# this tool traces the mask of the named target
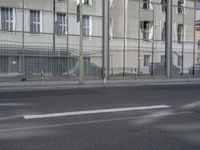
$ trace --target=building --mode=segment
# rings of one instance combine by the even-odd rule
[[[39,79],[42,71],[45,77],[51,79],[73,78],[79,76],[79,45],[80,25],[77,21],[77,0],[0,0],[0,79],[20,79],[24,78],[33,79]],[[134,76],[137,74],[142,77],[151,76],[164,76],[165,58],[165,13],[166,9],[165,0],[110,0],[109,39],[109,76]],[[197,45],[195,39],[195,21],[196,15],[195,2],[191,0],[173,0],[173,72],[175,77],[189,74],[190,67],[196,63],[197,57]],[[103,55],[105,55],[103,47],[104,30],[103,25],[103,0],[83,0],[83,21],[84,65],[85,77],[103,77]]]
[[[144,0],[139,2],[132,0],[123,1],[119,0],[114,0],[116,1],[112,1],[111,14],[111,31],[112,39],[110,43],[111,59],[110,63],[113,68],[117,68],[129,74],[132,72],[130,71],[138,70],[140,74],[150,74],[149,64],[155,64],[155,66],[159,64],[165,64],[165,15],[166,7],[164,0],[150,0],[152,1]],[[195,59],[194,52],[194,46],[195,22],[194,20],[195,16],[195,5],[194,1],[184,0],[173,0],[173,21],[172,25],[173,27],[173,62],[175,71],[173,76],[178,76],[184,74],[189,74],[189,68],[194,64],[193,59]],[[153,73],[158,74],[161,72],[156,69],[157,73]],[[121,44],[119,47],[119,42]],[[126,61],[121,61],[123,59]]]

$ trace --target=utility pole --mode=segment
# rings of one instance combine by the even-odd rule
[[[168,79],[172,77],[172,0],[167,0],[167,4],[166,7],[167,7],[166,11],[167,9],[166,14],[166,41],[165,47],[166,61],[166,76]]]
[[[79,57],[79,69],[80,67],[79,74],[79,84],[82,84],[80,85],[84,84],[83,79],[84,81],[83,76],[83,5],[82,0],[80,0],[79,8],[80,10],[80,17],[79,15],[80,19],[80,39],[79,44],[80,48]]]

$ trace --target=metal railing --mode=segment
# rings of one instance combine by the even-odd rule
[[[84,79],[95,79],[104,77],[104,71],[107,66],[108,78],[165,78],[167,74],[166,69],[166,60],[165,39],[162,38],[165,30],[166,15],[162,8],[163,4],[151,2],[148,9],[144,9],[141,1],[137,0],[120,0],[122,1],[113,0],[112,7],[109,7],[109,13],[107,19],[110,21],[108,29],[103,24],[106,18],[103,14],[106,5],[102,5],[102,1],[98,0],[91,6],[83,6],[88,9],[83,10],[83,14],[89,16],[85,23],[89,28],[88,35],[83,38],[83,51],[84,61],[83,65],[84,71]],[[36,8],[29,8],[28,5],[21,5],[21,8],[9,4],[5,6],[0,1],[0,8],[12,8],[13,19],[9,20],[13,23],[12,30],[2,28],[3,21],[1,17],[0,36],[0,80],[40,80],[42,72],[45,80],[77,80],[80,74],[79,57],[79,43],[80,37],[79,24],[77,21],[76,3],[66,0],[65,7],[61,7],[60,4],[55,3],[55,9],[46,6],[44,10],[40,10]],[[200,34],[198,30],[194,30],[198,27],[196,13],[200,13],[200,10],[196,9],[193,1],[189,1],[186,5],[182,14],[177,13],[179,7],[173,4],[172,10],[173,14],[172,23],[172,68],[171,66],[172,77],[200,77],[200,72],[199,57],[200,59],[199,46]],[[40,19],[35,18],[35,27],[40,28],[38,33],[31,32],[30,17],[31,10],[38,10]],[[178,24],[183,24],[184,28],[183,34],[184,40],[181,42],[176,41],[179,39],[177,31]],[[106,38],[108,48],[106,52],[105,40],[106,32],[110,32],[110,36]],[[59,27],[58,22],[63,25],[59,30],[59,35],[54,28]],[[3,13],[7,9],[0,9],[2,17]],[[65,14],[61,17],[56,14]],[[56,11],[57,7],[63,8]],[[141,25],[144,20],[146,25]],[[148,31],[148,36],[143,37]],[[29,1],[23,0],[21,1],[26,3]],[[60,30],[64,28],[63,33]]]

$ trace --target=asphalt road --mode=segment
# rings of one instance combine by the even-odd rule
[[[0,150],[200,150],[200,85],[166,85],[160,86],[145,86],[128,88],[84,89],[44,91],[0,93]],[[96,113],[99,110],[111,110],[117,108],[137,108],[153,106],[159,106],[161,105],[170,106],[165,108],[123,111]],[[30,119],[25,119],[23,116],[40,115],[43,114],[50,114],[47,117]],[[66,112],[72,112],[67,115],[52,117],[51,115],[57,113],[63,113]],[[85,114],[74,113],[82,111],[87,113]],[[94,112],[89,114],[87,112]]]

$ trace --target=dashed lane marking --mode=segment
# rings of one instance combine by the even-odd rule
[[[96,114],[107,113],[122,112],[131,111],[148,110],[155,109],[168,108],[172,106],[162,105],[156,105],[154,106],[149,106],[135,107],[119,108],[103,109],[94,110],[78,111],[69,112],[53,113],[48,114],[32,115],[26,115],[22,117],[25,119],[40,119],[44,118],[61,117],[68,116],[83,115]]]

